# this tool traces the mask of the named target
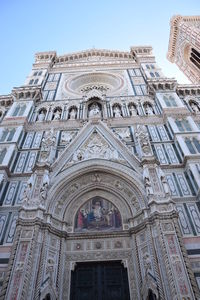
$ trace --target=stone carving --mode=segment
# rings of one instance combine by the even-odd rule
[[[123,139],[129,139],[130,137],[130,133],[129,128],[119,128],[115,129],[115,131],[117,134],[119,136]]]
[[[145,125],[137,125],[135,135],[136,138],[141,147],[142,152],[144,156],[147,156],[152,154],[151,148],[149,140],[149,136],[146,128]]]
[[[47,170],[45,170],[42,181],[42,185],[40,189],[40,195],[41,203],[43,206],[47,197],[47,191],[49,184],[49,171]]]
[[[158,169],[158,175],[161,181],[164,191],[165,195],[170,195],[170,189],[166,178],[164,173],[160,167]]]
[[[119,106],[117,104],[116,107],[115,105],[113,109],[114,115],[114,117],[117,118],[121,118],[122,117],[121,112],[121,110]]]
[[[53,127],[51,130],[45,132],[45,134],[43,138],[42,139],[41,149],[40,158],[40,162],[52,163],[55,155],[55,150],[56,136],[54,133]]]
[[[147,168],[144,168],[143,173],[143,178],[146,191],[147,196],[153,195],[153,193],[154,195],[153,190],[149,176],[149,173]]]
[[[89,113],[89,117],[99,117],[100,115],[100,109],[98,104],[97,103],[93,103],[90,108]]]
[[[98,173],[94,173],[93,175],[92,173],[92,178],[90,179],[94,182],[98,182],[97,183],[101,182],[102,179],[101,178],[99,174]]]
[[[101,158],[111,160],[109,159],[116,160],[120,160],[119,155],[116,149],[113,148],[102,139],[97,132],[93,132],[93,133],[90,139],[86,142],[84,146],[83,146],[79,149],[75,151],[72,161],[74,162],[91,159],[96,158]]]
[[[68,145],[72,140],[76,133],[76,132],[63,131],[61,135],[61,143],[64,144]]]

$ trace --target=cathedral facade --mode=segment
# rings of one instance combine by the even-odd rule
[[[23,86],[13,88],[10,95],[0,96],[0,268],[1,291],[0,299],[42,299],[78,300],[91,299],[103,300],[154,299],[200,299],[199,289],[200,283],[200,207],[199,203],[200,183],[200,85],[179,85],[176,80],[165,77],[155,60],[150,46],[130,48],[130,52],[125,52],[93,49],[86,51],[59,56],[54,52],[37,53],[32,69]]]

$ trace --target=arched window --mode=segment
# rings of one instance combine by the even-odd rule
[[[42,299],[45,300],[51,300],[51,297],[49,293]]]
[[[148,65],[145,66],[147,67],[145,68],[150,69],[150,66]]]
[[[161,77],[160,76],[158,72],[155,72],[155,76],[157,77]]]
[[[185,141],[186,144],[191,154],[196,154],[196,151],[190,139],[186,138]]]
[[[6,154],[6,148],[2,148],[4,149],[0,149],[0,163],[1,165],[3,161]]]
[[[164,96],[163,95],[163,100],[164,100],[167,107],[170,107],[171,105],[171,104],[168,97]]]
[[[199,153],[200,153],[200,142],[197,138],[193,138],[193,143]]]
[[[11,141],[12,140],[16,130],[15,129],[14,127],[12,130],[10,130],[7,140],[7,141]]]
[[[41,76],[42,75],[42,71],[41,70],[38,74],[38,76]]]
[[[0,142],[4,142],[6,139],[9,131],[7,130],[9,129],[4,129],[0,138]]]
[[[173,96],[169,96],[169,100],[171,104],[171,106],[175,106],[176,108],[177,104],[174,97]]]
[[[155,77],[154,73],[152,72],[150,72],[151,77]]]
[[[20,108],[20,105],[17,105],[15,108],[14,113],[13,111],[13,116],[17,116],[19,112]]]
[[[151,65],[151,68],[154,69],[155,69],[155,67],[152,63]]]
[[[36,79],[34,82],[34,84],[37,84],[39,80],[40,79]]]
[[[200,69],[200,52],[193,48],[191,50],[190,59],[193,64],[199,69]]]
[[[183,119],[181,120],[176,119],[175,122],[179,130],[179,131],[183,132],[184,131],[191,131],[192,129],[188,121],[188,120]]]
[[[157,300],[157,297],[156,296],[151,289],[149,289],[148,294],[147,300]]]
[[[26,107],[25,103],[24,106],[23,104],[20,108],[20,110],[18,114],[20,116],[22,116],[24,114]]]
[[[29,82],[29,85],[32,85],[34,81],[32,78]]]

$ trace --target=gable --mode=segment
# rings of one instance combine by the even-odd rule
[[[116,161],[120,163],[128,166],[140,173],[140,163],[138,159],[119,138],[114,134],[110,128],[101,121],[95,120],[95,122],[93,121],[88,122],[79,132],[71,144],[69,144],[53,164],[52,167],[53,173],[53,177],[63,171],[67,168],[82,161],[93,159],[102,159],[112,161]]]

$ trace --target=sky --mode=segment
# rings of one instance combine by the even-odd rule
[[[163,73],[170,78],[174,77],[181,83],[190,83],[176,65],[168,61],[166,57],[168,47],[170,27],[169,23],[170,19],[173,15],[200,15],[200,0],[169,0],[165,1],[159,0],[145,0],[141,1],[131,0],[54,0],[0,0],[0,55],[1,59],[0,86],[0,95],[5,95],[11,93],[13,87],[17,87],[23,85],[26,78],[31,71],[35,53],[45,51],[56,51],[57,55],[61,55],[93,48],[114,50],[129,51],[131,46],[136,46],[151,45],[158,65],[162,68]]]

